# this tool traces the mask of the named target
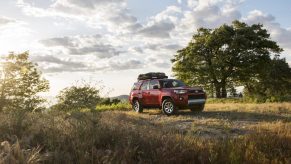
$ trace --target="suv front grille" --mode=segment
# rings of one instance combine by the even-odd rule
[[[203,93],[203,91],[201,90],[190,90],[187,92],[192,93]]]
[[[189,100],[194,99],[205,99],[205,95],[204,94],[201,94],[197,95],[189,95],[188,98]]]

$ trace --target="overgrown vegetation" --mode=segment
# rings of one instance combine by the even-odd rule
[[[186,111],[172,117],[163,116],[158,110],[150,111],[144,114],[137,114],[133,112],[75,112],[67,113],[55,111],[47,113],[27,113],[20,119],[18,115],[13,112],[0,113],[0,139],[1,143],[0,154],[0,163],[14,163],[18,161],[35,163],[39,162],[44,163],[291,163],[291,126],[290,122],[291,104],[285,104],[263,104],[253,105],[213,104],[206,106],[206,111],[199,114],[192,114]],[[244,124],[238,128],[235,121],[248,122],[249,119],[249,124]],[[182,128],[189,123],[190,128]],[[225,135],[219,135],[218,130]]]

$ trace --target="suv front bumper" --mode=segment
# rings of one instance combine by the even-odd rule
[[[192,100],[188,100],[188,105],[191,106],[192,105],[205,104],[206,100],[207,99],[190,99]]]
[[[180,94],[182,95],[177,95],[174,97],[174,101],[175,105],[179,107],[180,108],[191,108],[192,106],[203,105],[206,103],[206,95],[204,94]]]

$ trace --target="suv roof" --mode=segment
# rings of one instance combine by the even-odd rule
[[[145,74],[140,74],[137,79],[138,81],[142,80],[155,79],[165,79],[166,77],[166,79],[169,77],[165,75],[167,74],[160,72],[150,72]]]

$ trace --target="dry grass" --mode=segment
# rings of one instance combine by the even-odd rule
[[[152,110],[139,114],[133,112],[123,111],[87,112],[74,112],[69,114],[55,111],[47,114],[35,113],[18,114],[12,113],[0,113],[0,142],[4,144],[0,148],[0,163],[99,163],[291,163],[291,103],[279,103],[275,104],[208,104],[204,113],[192,113],[188,111],[181,111],[175,116],[167,117],[158,110]]]

